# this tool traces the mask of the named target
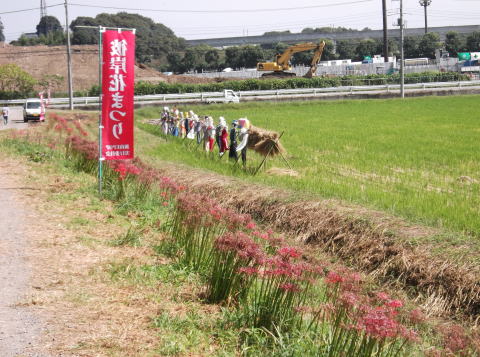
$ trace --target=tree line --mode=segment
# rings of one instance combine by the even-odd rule
[[[224,50],[220,50],[204,45],[187,48],[183,54],[177,53],[169,55],[169,64],[172,71],[180,73],[191,70],[217,70],[227,67],[236,68],[254,68],[259,61],[272,61],[276,54],[284,52],[289,45],[281,43],[271,45],[249,45],[228,47]],[[441,42],[439,34],[431,32],[420,36],[410,36],[405,38],[404,48],[405,58],[435,58],[435,53],[437,49],[445,48],[454,58],[460,52],[475,52],[480,51],[480,32],[474,32],[466,36],[455,32],[447,33],[445,41]],[[361,61],[366,56],[371,56],[383,53],[383,41],[379,39],[347,40],[339,40],[335,43],[328,39],[323,39],[326,43],[322,57],[323,60],[350,59],[354,61]],[[291,61],[293,65],[309,65],[313,56],[313,50],[293,54]],[[389,56],[400,56],[400,47],[398,39],[389,39]]]
[[[185,40],[176,36],[171,29],[144,16],[123,12],[115,14],[100,13],[95,17],[78,17],[69,25],[72,32],[72,44],[82,45],[89,44],[98,44],[98,30],[81,28],[76,26],[101,26],[132,28],[137,28],[137,61],[151,66],[161,71],[171,71],[177,73],[183,73],[189,71],[213,71],[225,68],[254,68],[259,61],[271,61],[277,53],[282,53],[289,46],[284,43],[279,43],[259,46],[251,45],[229,47],[221,50],[205,45],[187,47]],[[456,32],[448,32],[443,43],[437,33],[428,33],[422,36],[405,37],[404,49],[406,58],[428,57],[435,58],[435,49],[444,48],[454,57],[459,52],[473,52],[480,51],[480,32],[475,32],[468,35],[462,35]],[[348,59],[359,61],[366,57],[383,53],[383,41],[378,39],[348,40],[339,40],[335,43],[325,38],[326,46],[321,60]],[[58,19],[53,16],[43,16],[36,28],[36,37],[22,36],[11,44],[20,46],[39,45],[61,45],[66,43],[65,33]],[[313,55],[313,50],[294,54],[291,61],[293,65],[308,65]],[[347,28],[303,28],[302,33],[318,33],[350,31],[363,32],[371,29],[366,28],[360,31]],[[399,39],[389,39],[389,55],[399,56]],[[263,35],[290,33],[288,30],[278,32],[267,32]],[[0,21],[0,42],[3,37],[3,26]]]

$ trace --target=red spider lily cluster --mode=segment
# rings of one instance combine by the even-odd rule
[[[427,320],[419,308],[408,312],[402,301],[393,298],[385,292],[368,293],[361,275],[346,269],[332,269],[327,265],[314,265],[306,262],[304,252],[297,247],[288,245],[284,239],[271,230],[261,231],[249,215],[240,214],[231,209],[223,207],[207,196],[190,192],[183,186],[140,161],[136,159],[129,161],[110,161],[106,163],[106,177],[118,185],[123,193],[118,199],[126,199],[124,191],[131,188],[132,194],[139,195],[152,191],[157,192],[164,205],[173,207],[170,225],[172,238],[179,249],[178,260],[203,275],[207,282],[207,301],[225,304],[239,310],[245,321],[245,326],[265,328],[273,333],[300,328],[305,328],[318,338],[318,355],[333,356],[370,356],[375,355],[390,356],[407,353],[406,348],[419,340],[414,326]],[[64,118],[54,115],[55,131],[69,133],[66,142],[67,154],[79,167],[88,172],[95,172],[98,158],[98,144],[86,139],[88,135],[79,122],[72,122],[80,135],[71,135],[73,130]],[[472,356],[472,340],[461,326],[448,326],[442,330],[444,350],[457,355]]]
[[[88,137],[88,133],[83,127],[80,121],[78,120],[74,121],[73,122],[73,123],[75,127],[80,134],[85,137]]]
[[[67,120],[64,118],[55,114],[53,114],[49,117],[55,122],[54,129],[55,131],[60,133],[65,132],[70,135],[73,131],[73,130],[68,124]]]

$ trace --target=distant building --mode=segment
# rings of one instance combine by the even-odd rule
[[[22,35],[27,38],[30,39],[38,38],[38,34],[36,33],[23,33]]]

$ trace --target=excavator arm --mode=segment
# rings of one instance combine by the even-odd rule
[[[309,76],[309,78],[314,76],[325,45],[323,41],[319,44],[311,43],[312,42],[297,44],[289,47],[281,54],[276,55],[275,62],[261,62],[257,63],[257,71],[273,71],[273,73],[267,73],[262,76],[266,76],[295,76],[295,73],[285,72],[291,70],[290,61],[291,57],[296,53],[310,50],[315,49],[314,56],[311,62],[311,67],[309,71],[305,77]]]
[[[321,58],[325,46],[325,42],[323,41],[315,47],[314,55],[311,62],[310,67],[308,71],[304,76],[306,78],[310,78],[315,77],[318,66],[318,64]]]
[[[277,64],[283,67],[289,67],[289,62],[291,58],[295,53],[307,51],[313,49],[314,49],[319,45],[312,43],[301,43],[303,44],[299,44],[288,47],[282,54],[278,55],[276,60]]]

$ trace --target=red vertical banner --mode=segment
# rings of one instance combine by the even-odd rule
[[[106,30],[103,35],[102,91],[103,95],[102,104],[102,157],[106,160],[112,160],[133,159],[134,155],[134,72],[135,50],[135,33],[128,31]]]

